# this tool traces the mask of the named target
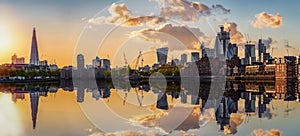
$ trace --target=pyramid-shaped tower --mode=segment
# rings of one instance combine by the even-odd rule
[[[32,38],[31,51],[30,60],[30,64],[35,65],[39,65],[39,61],[38,46],[36,36],[36,32],[34,27],[33,30],[33,34]]]

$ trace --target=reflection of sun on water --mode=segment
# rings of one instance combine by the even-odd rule
[[[3,136],[9,135],[12,136],[17,136],[22,135],[23,130],[22,125],[20,119],[18,110],[16,106],[11,100],[11,95],[5,94],[0,94],[0,130],[1,128],[0,135]]]

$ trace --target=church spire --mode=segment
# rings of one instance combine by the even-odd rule
[[[39,59],[38,48],[36,36],[36,31],[34,27],[33,29],[33,33],[31,47],[30,63],[30,64],[35,65],[39,65]]]

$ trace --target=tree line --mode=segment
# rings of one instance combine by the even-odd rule
[[[59,70],[30,70],[18,69],[0,68],[0,77],[3,79],[9,79],[11,77],[21,77],[23,79],[27,80],[34,79],[36,77],[40,77],[42,79],[47,79],[51,78],[52,79],[59,78],[60,74]]]

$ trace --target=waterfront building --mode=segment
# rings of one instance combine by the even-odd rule
[[[15,53],[12,57],[12,63],[10,64],[25,64],[25,58],[24,57],[18,58],[16,54]]]
[[[39,64],[41,66],[48,66],[48,61],[46,60],[42,60],[44,61],[40,61]]]
[[[266,64],[264,68],[264,71],[270,73],[275,73],[276,71],[276,64]]]
[[[293,79],[298,78],[298,67],[296,61],[296,57],[294,56],[285,56],[284,59],[284,61],[279,60],[279,63],[276,63],[276,78],[280,78]]]
[[[67,66],[63,67],[60,71],[60,78],[63,79],[72,79],[72,77],[73,67],[71,66]]]
[[[50,64],[49,66],[49,70],[58,70],[59,69],[57,65],[55,64]]]

